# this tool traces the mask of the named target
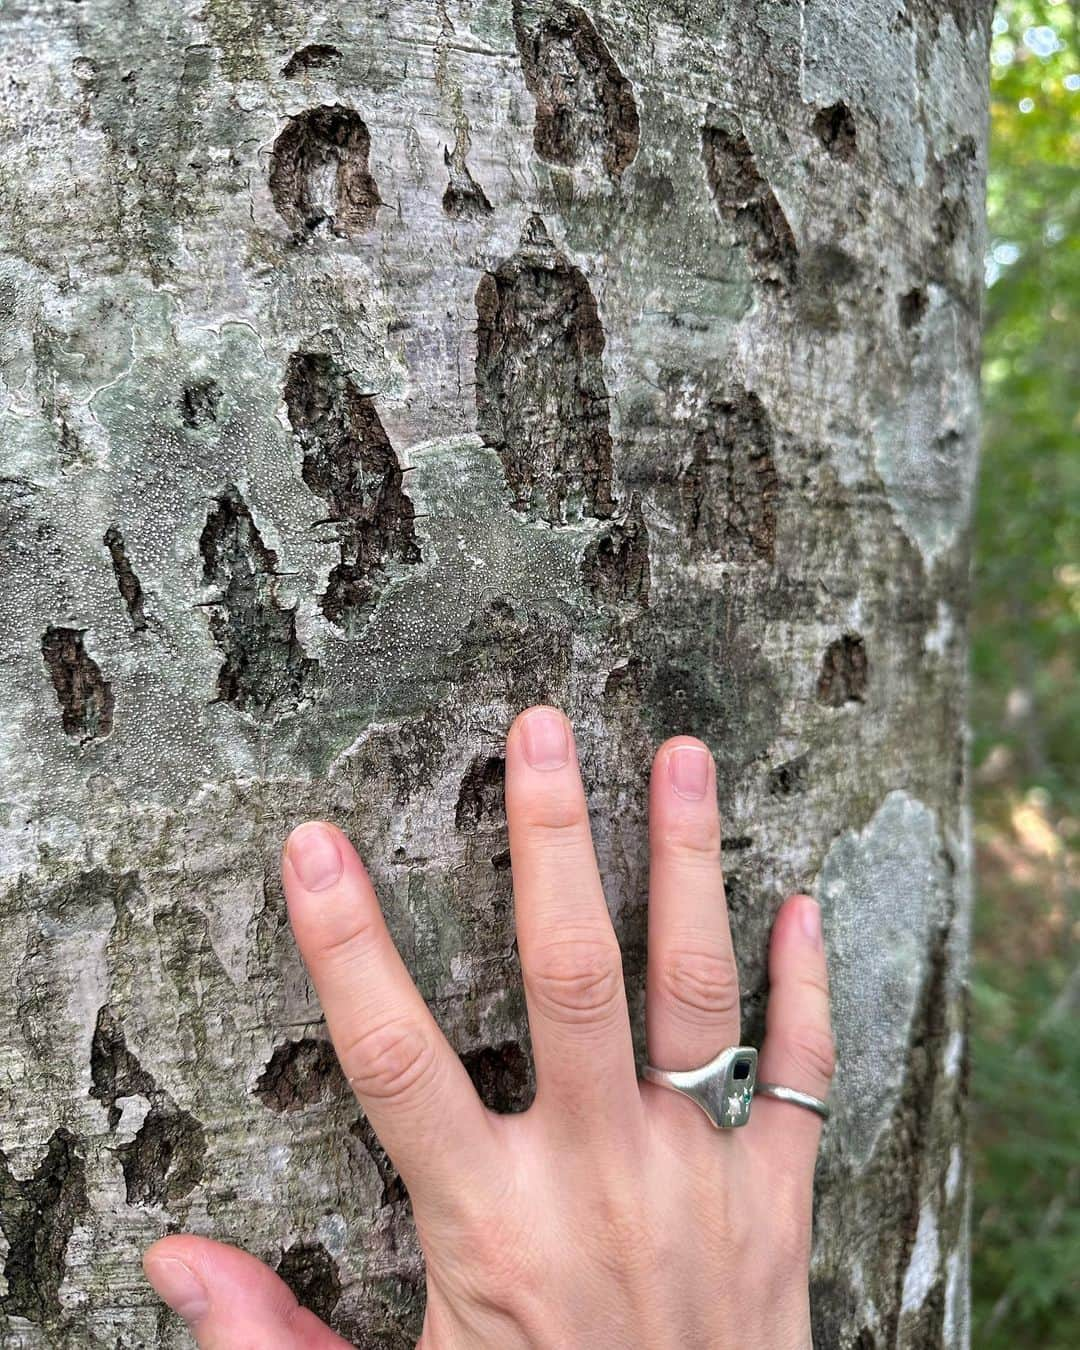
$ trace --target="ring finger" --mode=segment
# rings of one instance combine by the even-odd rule
[[[646,1022],[649,1061],[658,1068],[684,1070],[702,1065],[724,1048],[738,1043],[740,1018],[738,981],[728,921],[721,864],[721,837],[714,764],[708,748],[691,737],[678,737],[663,744],[654,761],[650,789],[650,872]]]

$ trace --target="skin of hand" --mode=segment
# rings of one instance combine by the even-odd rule
[[[343,1071],[409,1192],[426,1265],[427,1308],[418,1350],[580,1350],[591,1347],[661,1350],[810,1350],[808,1289],[812,1180],[822,1121],[804,1108],[758,1096],[746,1127],[717,1131],[694,1101],[636,1076],[619,946],[601,887],[570,724],[558,710],[533,707],[514,721],[506,746],[506,795],[517,933],[537,1080],[536,1100],[520,1115],[489,1112],[419,993],[393,944],[362,862],[338,829],[315,821],[299,826],[286,844],[282,870],[293,931],[319,997]],[[650,861],[646,1029],[650,1063],[675,1070],[699,1066],[739,1040],[739,992],[723,887],[714,764],[703,743],[681,736],[665,743],[655,756],[650,785]],[[235,1248],[191,1236],[169,1236],[146,1251],[144,1268],[156,1291],[186,1320],[201,1350],[340,1350],[348,1344],[305,1309],[271,1269]],[[770,997],[758,1077],[825,1098],[833,1069],[825,959],[817,904],[798,894],[785,901],[774,924],[769,955]]]

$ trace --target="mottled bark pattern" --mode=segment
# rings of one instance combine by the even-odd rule
[[[141,1280],[139,1250],[177,1227],[244,1241],[359,1347],[411,1346],[423,1319],[422,1265],[407,1194],[330,1056],[318,1006],[290,941],[277,868],[282,836],[309,814],[340,821],[369,859],[396,942],[485,1099],[499,1110],[524,1109],[535,1091],[514,940],[503,800],[502,736],[514,712],[538,699],[558,701],[575,720],[610,907],[624,950],[639,1053],[645,928],[645,774],[652,747],[676,730],[703,735],[717,753],[746,1039],[763,1032],[766,932],[785,891],[814,888],[824,905],[841,1067],[818,1175],[813,1327],[822,1350],[915,1350],[966,1344],[966,1167],[960,1143],[968,862],[964,799],[964,621],[975,438],[988,2],[447,0],[439,5],[217,0],[195,7],[86,0],[8,7],[0,21],[0,784],[0,1339],[15,1350],[181,1347],[186,1337]]]

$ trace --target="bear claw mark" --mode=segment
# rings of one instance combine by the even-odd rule
[[[707,125],[702,128],[702,145],[709,190],[721,218],[728,224],[747,250],[754,274],[766,284],[790,286],[795,280],[798,250],[790,225],[770,186],[758,169],[749,143],[742,133]]]
[[[415,534],[413,504],[403,489],[403,472],[370,395],[365,395],[328,355],[299,352],[289,358],[284,393],[289,419],[303,453],[302,478],[311,490],[326,500],[338,534],[341,561],[331,572],[320,605],[327,618],[350,634],[362,627],[388,579],[384,564],[389,560],[411,565],[422,560]]]
[[[270,160],[269,185],[276,210],[299,237],[310,236],[325,224],[332,233],[345,236],[369,230],[374,224],[381,201],[376,182],[369,169],[370,136],[366,124],[355,110],[339,105],[321,105],[291,118],[275,140]]]
[[[517,510],[555,525],[587,515],[609,519],[615,510],[612,488],[612,441],[609,429],[608,394],[601,362],[605,339],[594,296],[583,273],[554,248],[541,219],[534,215],[524,230],[519,251],[481,279],[475,296],[478,318],[476,370],[477,427],[482,439],[500,454]]]
[[[208,606],[210,631],[224,658],[217,680],[218,698],[259,719],[271,719],[297,709],[319,664],[305,654],[296,634],[295,610],[280,607],[274,592],[278,556],[265,545],[249,509],[235,486],[228,486],[209,513],[199,543],[205,582],[218,588],[220,598]]]
[[[97,663],[85,649],[84,630],[49,625],[42,637],[42,654],[61,708],[61,719],[64,732],[84,744],[108,736],[113,727],[114,697],[110,682],[105,679]]]
[[[513,26],[526,84],[536,103],[534,145],[537,155],[549,163],[570,168],[586,160],[591,151],[599,150],[603,168],[612,180],[618,180],[637,154],[640,137],[640,123],[632,86],[619,68],[588,15],[579,7],[565,3],[529,4],[513,0]]]

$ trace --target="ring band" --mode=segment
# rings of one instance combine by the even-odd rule
[[[778,1100],[810,1110],[826,1121],[829,1117],[829,1108],[823,1100],[806,1093],[776,1083],[758,1082],[755,1087],[755,1094],[772,1097]]]

